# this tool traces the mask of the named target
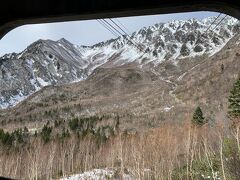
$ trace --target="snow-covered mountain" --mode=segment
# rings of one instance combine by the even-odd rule
[[[35,92],[45,86],[66,83],[86,78],[84,71],[88,63],[87,61],[83,59],[81,54],[77,48],[66,40],[62,39],[56,42],[49,40],[39,40],[28,47],[22,53],[18,54],[8,54],[4,56],[0,59],[0,107],[4,108],[15,104],[31,94]]]
[[[167,60],[173,61],[177,65],[178,59],[191,58],[204,55],[210,56],[222,49],[227,42],[239,31],[239,21],[233,18],[228,17],[216,28],[212,30],[206,31],[210,24],[214,21],[215,17],[212,17],[201,20],[192,19],[188,20],[174,21],[166,23],[159,23],[149,27],[145,27],[129,35],[135,46],[127,38],[122,36],[116,39],[112,39],[92,46],[76,46],[64,39],[56,41],[48,40],[39,40],[29,46],[22,52],[18,54],[15,53],[7,54],[0,58],[0,108],[7,108],[13,106],[35,92],[47,85],[59,85],[84,80],[98,67],[102,66],[107,67],[114,67],[123,65],[129,63],[134,63],[142,67],[148,64],[156,66]],[[214,28],[218,21],[211,26]]]
[[[127,38],[121,37],[117,39],[99,43],[91,47],[89,51],[85,54],[85,58],[90,59],[99,56],[102,58],[96,58],[100,61],[101,59],[109,62],[109,57],[113,57],[110,61],[115,65],[120,65],[135,61],[141,63],[147,63],[152,62],[157,65],[165,60],[174,60],[203,55],[204,54],[212,55],[218,51],[235,35],[239,28],[239,22],[237,19],[230,17],[225,18],[217,28],[213,29],[219,22],[221,18],[212,25],[210,29],[206,31],[210,25],[215,19],[217,17],[210,17],[200,21],[196,19],[184,20],[176,20],[166,23],[159,23],[149,27],[145,27],[136,32],[132,33],[130,36],[133,42],[138,45],[138,48],[130,43]]]

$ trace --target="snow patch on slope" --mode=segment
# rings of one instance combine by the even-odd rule
[[[114,174],[114,171],[106,169],[94,169],[94,170],[82,173],[83,174],[78,174],[72,175],[68,177],[63,178],[60,180],[104,180],[112,178]]]

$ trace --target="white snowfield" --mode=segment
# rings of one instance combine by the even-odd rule
[[[104,180],[113,178],[114,174],[114,171],[106,169],[93,169],[95,170],[85,172],[81,174],[70,175],[72,176],[62,178],[61,180]]]
[[[115,170],[107,169],[93,169],[93,170],[81,173],[82,174],[77,174],[68,176],[61,179],[59,180],[111,180],[116,180],[120,178],[115,177]],[[127,174],[123,174],[123,180],[134,180],[137,179],[132,176]]]

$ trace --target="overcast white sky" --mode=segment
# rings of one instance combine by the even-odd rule
[[[77,21],[58,23],[54,23],[31,25],[25,25],[17,28],[13,30],[3,37],[0,41],[0,56],[1,56],[7,53],[17,52],[17,53],[22,51],[29,45],[35,41],[39,39],[48,39],[57,40],[63,38],[67,39],[74,44],[81,45],[92,45],[101,41],[109,39],[113,37],[113,35],[103,27],[95,20],[90,20],[86,21]],[[201,19],[211,16],[215,16],[219,14],[215,12],[206,12],[202,11],[200,12],[182,13],[168,14],[162,15],[140,16],[121,18],[117,18],[123,25],[127,27],[129,31],[133,32],[145,26],[150,26],[156,23],[165,22],[173,20],[181,20],[188,19],[192,18]]]

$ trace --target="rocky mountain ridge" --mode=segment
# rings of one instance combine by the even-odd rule
[[[235,36],[239,29],[239,21],[230,17],[226,18],[216,29],[212,30],[206,31],[210,24],[214,21],[214,17],[201,20],[194,19],[178,21],[173,21],[166,23],[160,23],[153,26],[143,28],[136,32],[130,34],[131,40],[135,42],[138,47],[134,46],[123,36],[103,42],[97,44],[92,46],[80,46],[74,45],[65,39],[61,39],[57,41],[47,40],[39,40],[30,45],[22,52],[18,54],[17,53],[7,54],[0,58],[0,108],[4,109],[10,107],[14,106],[32,94],[46,86],[51,85],[60,85],[83,80],[89,77],[95,69],[101,67],[106,68],[110,68],[133,64],[140,68],[145,68],[154,67],[150,70],[157,72],[162,63],[171,62],[174,66],[178,66],[178,62],[183,59],[186,59],[205,56],[211,56],[223,48],[229,40]],[[213,26],[218,23],[218,20]]]

